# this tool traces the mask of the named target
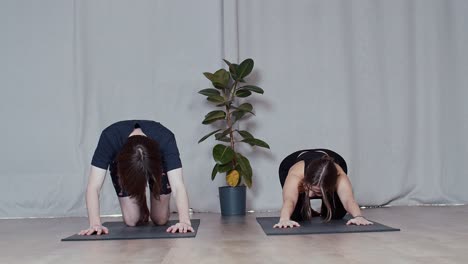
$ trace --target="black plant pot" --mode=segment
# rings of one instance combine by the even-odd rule
[[[241,186],[235,187],[225,186],[223,187],[219,187],[219,194],[221,210],[221,214],[224,216],[239,215],[246,215],[246,186]]]

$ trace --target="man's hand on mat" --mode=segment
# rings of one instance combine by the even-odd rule
[[[170,226],[166,231],[166,232],[171,233],[175,233],[177,232],[181,233],[194,232],[194,230],[191,225],[186,223],[180,222],[174,225]]]
[[[361,216],[357,216],[349,220],[346,224],[347,225],[371,225],[374,223],[367,220],[367,219]]]
[[[95,233],[97,234],[95,235],[107,234],[109,233],[108,228],[105,227],[101,225],[94,225],[88,228],[89,229],[82,230],[77,234],[80,235],[91,235]]]
[[[291,220],[280,220],[279,223],[276,224],[272,227],[275,228],[290,228],[297,227],[301,226],[296,222]]]

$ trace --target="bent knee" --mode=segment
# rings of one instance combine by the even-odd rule
[[[169,218],[167,217],[152,217],[151,219],[154,224],[157,225],[166,225],[168,222]]]
[[[138,221],[124,221],[125,224],[130,227],[134,227],[137,226]]]
[[[140,219],[135,217],[123,217],[124,223],[128,226],[133,227],[138,225]]]

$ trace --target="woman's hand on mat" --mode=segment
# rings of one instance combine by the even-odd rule
[[[357,216],[349,220],[346,224],[347,225],[371,225],[374,223],[367,220],[367,219],[361,216]]]
[[[108,228],[105,227],[101,225],[94,225],[88,228],[89,229],[82,230],[77,234],[82,235],[91,235],[95,233],[97,234],[95,235],[107,234],[109,233]]]
[[[169,233],[174,233],[178,232],[181,233],[194,232],[194,230],[191,225],[187,223],[180,222],[173,225],[171,226],[165,231]]]
[[[296,222],[291,220],[280,220],[278,223],[273,226],[273,228],[290,228],[297,227],[301,226]]]

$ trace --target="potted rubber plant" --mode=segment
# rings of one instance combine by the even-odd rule
[[[237,144],[247,144],[253,147],[271,148],[266,142],[253,136],[249,131],[237,129],[238,123],[254,114],[252,103],[246,102],[246,98],[254,94],[263,94],[264,90],[257,86],[251,85],[247,85],[245,79],[252,71],[254,66],[254,61],[249,58],[237,64],[224,60],[230,70],[220,69],[213,73],[205,72],[204,76],[211,81],[213,88],[202,89],[198,93],[207,97],[205,98],[212,104],[215,109],[206,114],[202,123],[206,125],[215,126],[217,129],[202,137],[198,142],[199,143],[214,135],[214,139],[219,142],[213,146],[212,155],[215,162],[211,175],[213,181],[218,173],[224,173],[226,177],[227,186],[219,187],[219,192],[221,211],[222,215],[244,215],[246,210],[246,186],[250,188],[252,185],[252,168],[248,158],[238,152]]]

